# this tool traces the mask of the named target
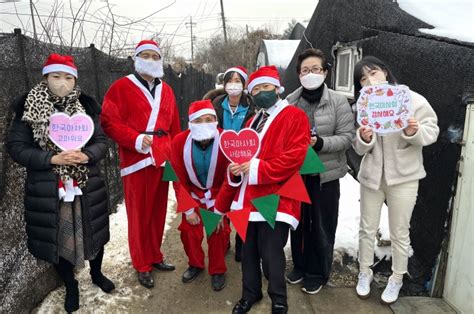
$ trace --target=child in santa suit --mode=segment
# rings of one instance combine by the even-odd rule
[[[228,161],[219,149],[219,137],[222,129],[217,128],[217,119],[215,110],[210,100],[194,101],[189,107],[189,129],[178,134],[172,142],[172,155],[171,162],[180,182],[180,188],[184,189],[199,203],[199,207],[188,209],[182,216],[182,221],[179,227],[182,242],[189,261],[189,268],[183,273],[182,282],[188,283],[194,280],[204,268],[204,252],[201,245],[204,236],[203,223],[200,215],[199,208],[206,209],[222,215],[219,209],[227,211],[230,203],[222,209],[215,203],[215,199],[219,193],[227,171]],[[230,228],[226,219],[222,219],[215,230],[208,239],[209,273],[212,277],[212,286],[215,291],[221,291],[225,286],[225,274],[226,270],[225,255],[229,245]]]
[[[233,313],[245,313],[249,311],[254,303],[262,299],[260,260],[265,274],[268,279],[268,293],[272,301],[272,313],[287,313],[288,309],[285,276],[286,261],[284,247],[287,242],[289,229],[296,229],[300,216],[300,202],[285,197],[281,197],[278,204],[274,229],[269,225],[253,205],[251,201],[257,198],[273,194],[296,173],[300,170],[310,143],[310,128],[308,120],[305,114],[302,110],[291,105],[285,100],[280,99],[280,94],[284,91],[281,86],[278,72],[275,66],[265,66],[250,75],[248,86],[248,91],[251,95],[255,104],[259,110],[253,119],[249,120],[246,126],[256,130],[259,135],[261,144],[259,152],[251,161],[241,164],[230,164],[229,169],[233,175],[226,180],[223,189],[236,190],[236,194],[230,210],[251,209],[245,244],[242,248],[242,271],[243,293],[241,300],[234,306]],[[221,198],[231,194],[227,193],[219,196],[219,203]]]

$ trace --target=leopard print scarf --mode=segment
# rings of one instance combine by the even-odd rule
[[[41,148],[46,151],[51,151],[59,154],[62,150],[56,146],[50,139],[48,129],[50,116],[57,111],[67,113],[69,116],[77,113],[85,113],[85,109],[79,101],[79,97],[81,92],[79,87],[75,87],[73,91],[64,97],[57,96],[50,91],[45,81],[42,81],[30,90],[27,96],[25,104],[25,109],[21,120],[29,124],[32,130],[34,141],[38,143]],[[61,180],[64,182],[70,179],[75,179],[80,188],[85,187],[88,177],[88,168],[84,165],[53,165],[53,172],[60,176]]]

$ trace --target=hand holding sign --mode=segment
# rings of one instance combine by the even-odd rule
[[[88,162],[89,158],[88,156],[77,149],[73,150],[71,150],[63,151],[58,154],[52,156],[50,163],[54,165],[75,165],[79,164],[86,163]]]
[[[412,118],[408,120],[408,126],[404,129],[404,133],[408,136],[413,136],[418,130],[418,126],[419,128],[418,121],[414,118]]]
[[[408,125],[408,119],[410,116],[410,105],[411,103],[410,92],[407,86],[382,84],[383,85],[367,86],[361,89],[359,99],[357,100],[358,122],[361,126],[367,126],[373,129],[376,133],[383,134],[387,134],[399,131],[405,129]]]
[[[240,165],[235,163],[232,163],[229,165],[229,169],[231,173],[235,176],[239,176],[241,172],[241,167]]]
[[[367,143],[371,142],[373,134],[373,132],[372,128],[365,126],[361,126],[360,129],[360,135],[363,140]]]
[[[248,128],[244,128],[238,133],[233,130],[227,130],[222,132],[220,136],[219,146],[221,150],[226,157],[230,161],[234,164],[241,165],[251,160],[258,153],[260,146],[260,140],[258,134],[255,130]]]

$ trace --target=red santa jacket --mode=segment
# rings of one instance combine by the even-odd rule
[[[250,221],[266,221],[251,203],[253,199],[275,193],[289,178],[301,168],[310,142],[310,126],[306,114],[300,109],[288,104],[287,100],[281,100],[269,110],[270,115],[264,127],[260,133],[261,146],[258,155],[251,160],[249,175],[243,177],[238,186],[227,177],[223,190],[237,190],[230,210],[239,210],[245,208],[251,208]],[[300,220],[300,202],[281,196],[275,220],[287,223],[295,230]],[[253,122],[259,116],[257,115],[246,123],[246,127],[251,127]],[[219,197],[218,202],[224,202],[223,198],[232,194],[228,192]]]
[[[171,146],[171,139],[180,132],[180,126],[179,115],[173,91],[169,85],[162,81],[156,86],[154,98],[133,74],[113,82],[105,96],[101,113],[101,125],[105,133],[119,145],[121,175],[125,176],[151,165],[159,166],[170,159]],[[160,131],[160,135],[153,135],[153,142],[151,148],[144,151],[141,148],[144,135],[143,132],[152,132]]]
[[[228,211],[235,191],[227,190],[231,195],[223,197],[221,203],[216,203],[216,198],[220,191],[224,181],[229,162],[219,148],[219,136],[222,131],[219,127],[219,133],[215,136],[212,150],[212,154],[208,174],[206,185],[202,186],[195,171],[192,158],[192,140],[190,130],[186,130],[178,134],[172,141],[172,146],[171,163],[177,175],[180,184],[180,188],[184,188],[190,195],[200,203],[202,208],[208,209],[220,213]],[[188,215],[196,209],[191,209],[186,212]]]

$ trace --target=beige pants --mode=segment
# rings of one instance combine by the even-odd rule
[[[361,270],[367,270],[374,262],[374,245],[376,234],[380,221],[381,209],[384,201],[387,201],[389,221],[390,237],[392,249],[392,272],[399,274],[403,274],[407,272],[407,268],[410,244],[409,230],[411,217],[417,197],[419,180],[388,186],[383,178],[381,186],[377,191],[360,184],[360,207],[361,213],[359,235],[359,264]]]

